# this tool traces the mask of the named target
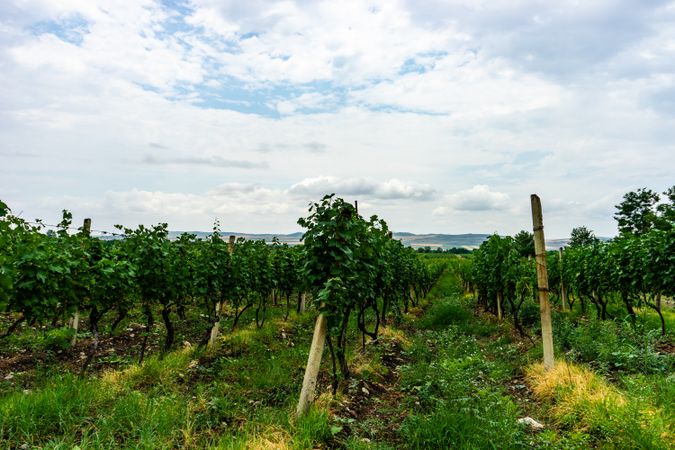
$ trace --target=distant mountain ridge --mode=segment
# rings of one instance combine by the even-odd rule
[[[393,238],[400,240],[406,246],[417,248],[426,247],[447,249],[456,247],[460,248],[473,249],[478,248],[491,234],[468,233],[464,234],[418,234],[407,232],[393,232]],[[232,235],[238,238],[242,237],[248,240],[264,240],[270,243],[275,237],[282,243],[286,243],[290,245],[297,245],[301,243],[303,232],[296,232],[288,234],[262,233],[252,233],[230,232],[225,231],[220,234],[225,238]],[[553,250],[567,245],[570,239],[551,239],[546,241],[546,246],[548,250]],[[211,232],[189,231],[188,233],[194,234],[199,238],[203,238],[209,236]],[[173,239],[183,233],[182,231],[171,231],[168,238]],[[599,238],[606,241],[610,238]]]

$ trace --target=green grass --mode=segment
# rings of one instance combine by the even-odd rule
[[[223,336],[220,348],[210,354],[202,350],[187,348],[171,352],[164,357],[152,356],[141,365],[135,365],[83,379],[67,373],[44,372],[34,390],[10,392],[0,397],[0,449],[23,445],[46,448],[71,448],[77,444],[80,448],[249,448],[262,445],[280,448],[312,448],[323,440],[332,438],[326,411],[320,409],[299,421],[291,420],[302,377],[313,320],[310,313],[285,324],[280,318],[283,314],[280,310],[261,331],[245,324],[233,333]],[[282,327],[286,338],[281,337]]]
[[[554,319],[554,340],[559,354],[564,354],[567,359],[571,361],[590,363],[595,369],[604,373],[642,373],[646,374],[659,373],[663,374],[671,372],[675,369],[675,357],[671,354],[666,354],[660,351],[658,347],[659,343],[664,341],[658,329],[650,328],[639,322],[634,328],[628,322],[607,320],[606,321],[594,320],[581,321],[572,319],[563,314],[555,314]]]
[[[523,368],[540,358],[540,346],[530,350],[530,342],[517,340],[509,322],[500,322],[488,315],[476,315],[473,299],[463,296],[457,279],[448,272],[413,314],[404,315],[400,324],[386,327],[378,344],[369,344],[363,353],[353,326],[349,353],[355,380],[341,385],[347,390],[357,382],[394,383],[392,400],[373,393],[374,414],[351,420],[339,407],[351,394],[341,393],[334,399],[324,392],[307,416],[295,420],[294,412],[315,319],[312,312],[283,321],[284,308],[270,308],[268,321],[260,331],[255,328],[252,311],[245,314],[236,332],[225,331],[216,350],[209,352],[191,347],[180,348],[162,357],[152,355],[141,365],[121,362],[118,369],[80,379],[61,366],[50,365],[19,375],[31,379],[30,390],[24,390],[25,384],[4,382],[0,396],[0,448],[35,447],[48,449],[185,448],[243,449],[256,448],[294,449],[331,448],[364,449],[471,448],[670,448],[673,434],[675,395],[672,357],[658,350],[663,341],[649,324],[635,330],[622,321],[571,320],[569,315],[555,315],[557,354],[593,370],[592,374],[627,400],[622,404],[595,403],[581,397],[561,415],[556,407],[570,395],[563,390],[527,405],[514,396],[508,387],[522,382]],[[52,353],[68,343],[69,335],[63,330],[29,330],[6,341],[3,348],[28,344]],[[397,348],[406,362],[396,370],[396,380],[381,358]],[[534,435],[516,421],[528,415],[546,424],[546,430]],[[328,357],[324,356],[323,375],[330,374]],[[538,310],[532,308],[524,316],[537,318]]]
[[[468,307],[468,300],[459,297],[456,285],[451,289],[442,285],[434,294],[441,295],[418,323],[422,330],[414,340],[409,353],[415,360],[402,371],[401,387],[406,393],[406,405],[412,412],[405,420],[401,428],[401,435],[407,448],[417,449],[428,448],[523,448],[527,437],[523,427],[517,423],[519,408],[504,391],[503,385],[513,374],[515,369],[510,358],[505,356],[508,340],[488,339],[484,338],[500,332],[504,324],[490,323],[477,319]]]

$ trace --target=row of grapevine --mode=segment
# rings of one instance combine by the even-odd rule
[[[13,313],[17,319],[5,334],[10,334],[22,321],[30,324],[59,323],[76,314],[86,315],[95,342],[90,355],[95,353],[101,319],[110,315],[111,331],[132,311],[141,311],[146,321],[146,340],[159,312],[166,330],[163,351],[169,350],[175,338],[175,315],[184,318],[186,310],[200,308],[203,325],[193,324],[204,329],[204,344],[227,312],[234,328],[244,311],[254,308],[257,326],[263,326],[269,299],[285,298],[288,312],[292,295],[310,292],[319,306],[347,319],[334,326],[344,329],[351,310],[358,311],[358,325],[363,334],[376,338],[379,325],[425,293],[440,269],[433,271],[418,259],[414,251],[389,238],[385,222],[376,219],[364,220],[352,210],[349,231],[346,235],[331,235],[329,229],[319,230],[311,224],[313,219],[300,219],[299,223],[308,228],[304,238],[305,245],[291,247],[276,241],[269,245],[262,241],[239,240],[229,243],[222,239],[217,223],[209,238],[202,240],[191,234],[184,234],[174,240],[169,240],[167,224],[124,230],[124,239],[106,241],[91,237],[86,229],[74,234],[69,232],[72,216],[66,211],[55,233],[44,233],[45,227],[39,222],[33,225],[13,215],[7,205],[0,203],[0,311]],[[338,355],[344,360],[345,339],[338,338]],[[143,342],[141,360],[147,345]]]
[[[609,242],[597,241],[587,245],[567,249],[563,254],[562,258],[550,257],[552,271],[558,287],[562,284],[567,291],[571,305],[578,299],[584,311],[588,302],[595,306],[598,318],[609,319],[608,306],[610,302],[624,305],[627,314],[634,323],[636,317],[635,306],[652,308],[660,317],[663,335],[665,332],[665,323],[661,309],[662,296],[675,297],[675,227],[668,230],[654,229],[642,235],[623,235]]]
[[[534,298],[536,294],[536,269],[533,254],[524,254],[516,244],[516,240],[508,236],[504,237],[494,234],[487,239],[474,253],[467,279],[476,290],[478,302],[488,310],[493,311],[500,319],[506,315],[504,301],[509,305],[509,310],[515,326],[521,334],[526,335],[520,324],[519,313],[521,307],[527,298]]]
[[[444,270],[444,263],[429,267],[419,260],[415,251],[392,239],[386,223],[374,215],[367,220],[360,216],[355,206],[331,195],[327,195],[319,202],[310,205],[309,216],[297,222],[307,230],[303,236],[305,257],[303,271],[308,283],[320,306],[320,314],[317,319],[297,409],[298,416],[305,414],[313,400],[324,346],[327,342],[333,364],[333,393],[337,390],[338,382],[337,365],[345,379],[350,376],[346,355],[350,318],[356,313],[356,321],[361,334],[363,347],[367,336],[377,340],[380,323],[386,321],[388,310],[400,316],[400,305],[407,309],[410,302],[415,303],[420,295],[425,295]],[[366,327],[368,314],[373,318],[371,328]]]
[[[319,203],[310,205],[310,216],[298,221],[307,230],[304,236],[305,261],[303,270],[310,288],[315,294],[328,321],[328,345],[344,377],[350,376],[346,359],[347,329],[351,315],[356,313],[358,326],[364,339],[366,335],[376,340],[380,323],[386,321],[388,311],[400,312],[400,304],[407,310],[409,301],[415,303],[420,295],[425,295],[443,270],[442,264],[430,268],[422,263],[413,249],[404,247],[401,242],[393,239],[385,221],[373,216],[368,220],[361,217],[354,206],[329,194]],[[374,326],[369,330],[366,326],[366,317],[369,313],[374,319]]]
[[[671,297],[675,295],[675,227],[655,229],[641,235],[624,234],[608,242],[595,240],[584,245],[569,247],[562,251],[548,251],[547,260],[549,287],[553,300],[562,304],[563,297],[572,307],[577,300],[585,313],[589,304],[594,306],[598,319],[609,319],[608,304],[613,303],[625,307],[626,315],[635,321],[636,317],[634,306],[645,306],[653,309],[661,317],[662,331],[665,335],[665,323],[661,310],[661,299],[665,296]],[[495,234],[489,237],[458,270],[467,290],[475,290],[478,302],[501,318],[506,313],[510,314],[517,329],[524,334],[518,316],[521,306],[525,300],[536,296],[536,276],[535,263],[529,250],[518,244],[518,239],[509,236],[503,237]],[[506,312],[504,302],[510,307]]]

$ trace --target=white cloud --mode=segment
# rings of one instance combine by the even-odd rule
[[[435,191],[431,186],[406,183],[396,179],[379,182],[372,180],[360,178],[352,178],[342,179],[330,176],[321,176],[305,179],[291,186],[289,190],[290,194],[317,196],[333,193],[340,195],[359,196],[380,199],[408,199],[427,200],[433,197]]]
[[[187,50],[175,35],[165,35],[165,22],[171,15],[154,1],[138,2],[118,2],[112,5],[108,2],[65,4],[49,2],[36,2],[35,8],[44,7],[52,14],[42,19],[54,21],[51,28],[57,28],[62,21],[73,16],[81,17],[87,24],[80,44],[74,44],[57,38],[54,34],[45,33],[33,38],[24,35],[24,43],[10,49],[10,54],[16,63],[32,70],[53,71],[71,76],[116,78],[152,87],[168,93],[180,82],[200,83],[204,76],[203,62],[199,54]]]
[[[355,100],[371,105],[387,105],[416,111],[438,113],[448,113],[455,117],[480,118],[493,115],[510,115],[545,108],[552,108],[559,104],[563,93],[560,87],[535,75],[520,72],[510,67],[506,62],[498,60],[484,60],[473,55],[449,55],[438,62],[432,70],[421,73],[410,73],[390,81],[357,91],[352,94]]]
[[[337,101],[336,96],[332,94],[323,94],[312,92],[314,93],[305,93],[290,99],[286,100],[277,101],[274,106],[275,108],[280,114],[285,115],[293,114],[298,110],[325,110],[336,105]]]
[[[572,226],[587,225],[605,236],[617,230],[609,212],[625,192],[644,185],[660,191],[671,185],[675,151],[674,6],[659,2],[495,2],[488,4],[464,1],[285,2],[193,0],[188,17],[160,1],[7,1],[0,6],[0,198],[29,216],[53,219],[63,207],[97,214],[99,224],[167,221],[178,229],[209,229],[214,215],[221,214],[239,230],[293,231],[307,203],[332,190],[363,199],[360,208],[384,217],[397,230],[457,232],[499,231],[507,233],[529,228],[529,194],[541,194],[551,238],[566,235]],[[517,154],[546,154],[530,166],[516,162]],[[427,199],[443,199],[433,215]]]
[[[508,209],[512,206],[510,196],[504,193],[490,190],[489,186],[485,185],[475,185],[470,189],[461,191],[448,195],[443,205],[434,210],[434,214],[439,215],[446,214],[450,211],[467,211],[471,212],[480,211],[503,211]]]
[[[203,157],[194,157],[160,158],[150,155],[146,155],[143,159],[144,163],[152,165],[196,166],[222,167],[251,169],[263,169],[269,167],[268,163],[264,161],[239,160],[225,159],[219,156]]]
[[[237,52],[224,52],[213,46],[209,55],[224,65],[223,71],[240,78],[261,81],[301,83],[328,79],[340,84],[364,83],[373,79],[394,76],[405,62],[416,55],[445,51],[448,45],[466,40],[466,36],[456,32],[449,26],[431,30],[411,22],[408,11],[398,2],[380,0],[366,3],[356,0],[337,2],[328,1],[312,2],[253,2],[244,6],[234,2],[216,2],[208,0],[195,0],[195,11],[189,19],[191,24],[203,26],[215,38],[229,40],[250,34],[247,39],[236,41]]]

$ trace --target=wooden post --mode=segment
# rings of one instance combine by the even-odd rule
[[[79,325],[79,321],[80,317],[79,313],[79,309],[77,309],[74,315],[71,319],[71,326],[74,331],[74,333],[71,339],[71,345],[75,345],[77,342],[77,336]]]
[[[497,310],[498,320],[502,321],[503,317],[502,307],[503,301],[503,296],[502,292],[498,292],[496,297],[497,303]]]
[[[77,341],[77,332],[78,334],[80,316],[79,311],[79,307],[75,312],[74,316],[70,320],[71,327],[74,331],[73,335],[71,339],[71,345],[75,345]],[[82,231],[82,235],[86,236],[90,236],[91,230],[91,218],[85,218],[83,222]]]
[[[209,341],[207,345],[207,349],[214,349],[216,341],[219,336],[220,332],[220,312],[219,314],[220,303],[217,303],[216,308],[216,320],[212,326],[210,334]]]
[[[358,216],[358,202],[356,199],[354,203],[355,209],[355,211]]]
[[[314,399],[318,375],[320,368],[321,360],[325,343],[327,330],[327,318],[321,313],[317,318],[307,364],[304,376],[302,388],[297,408],[297,416],[300,417],[306,413]]]
[[[228,246],[228,250],[231,256],[232,252],[233,254],[235,243],[236,238],[234,235],[230,235],[229,237]]]
[[[82,232],[84,235],[89,236],[91,231],[91,218],[85,218],[83,223]]]
[[[307,295],[304,291],[301,295],[300,304],[299,313],[304,313],[306,309],[306,297]]]
[[[554,366],[554,361],[551,314],[551,307],[548,298],[548,281],[546,265],[546,253],[542,210],[540,198],[535,194],[531,194],[531,200],[532,216],[536,259],[537,279],[540,305],[544,366],[545,370],[551,370]]]
[[[559,255],[560,261],[559,259],[560,275],[560,287],[561,291],[562,311],[566,313],[569,309],[567,294],[567,288],[564,283],[563,276],[563,247],[559,247]]]

